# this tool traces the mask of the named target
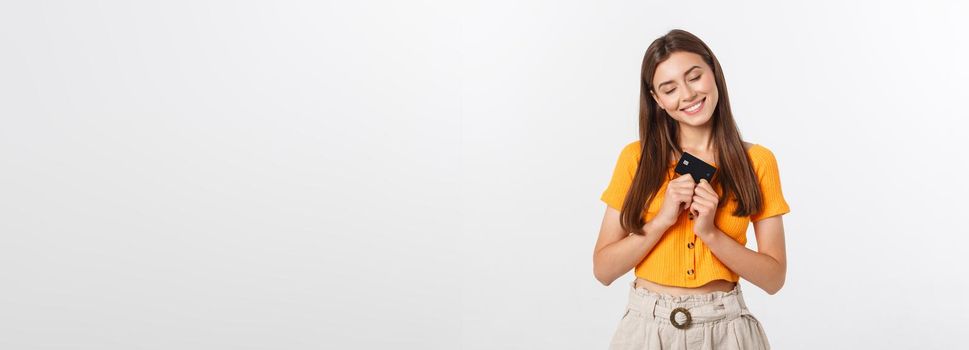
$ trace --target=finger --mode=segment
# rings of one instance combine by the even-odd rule
[[[695,201],[694,202],[691,208],[693,210],[698,214],[696,215],[706,215],[706,214],[711,212],[711,207],[706,203]]]
[[[690,209],[691,214],[695,217],[701,215],[704,211],[698,205],[698,203],[694,202]]]
[[[708,190],[702,189],[698,189],[694,194],[694,196],[696,196],[709,200],[714,201],[718,201],[719,197],[715,192],[712,192]]]
[[[677,178],[676,180],[679,180],[680,182],[691,183],[695,184],[697,182],[696,181],[692,176],[691,174],[687,173],[688,174],[684,174]]]
[[[718,198],[719,196],[716,192],[709,184],[704,184],[706,185],[698,185],[697,188],[698,186],[697,192],[702,192],[708,194],[708,196],[714,198]]]
[[[694,191],[692,190],[696,189],[696,183],[694,182],[685,182],[682,184],[683,188],[687,188],[691,190],[689,191]]]
[[[701,180],[701,184],[700,182],[697,187],[701,188],[713,194],[716,194],[716,192],[712,185],[704,179],[705,180]]]
[[[683,201],[684,204],[683,209],[689,209],[693,202],[692,198],[690,197],[685,197],[685,199]]]
[[[697,189],[693,194],[692,197],[696,198],[700,198],[707,199],[710,197],[709,193],[708,193],[701,189]]]
[[[678,182],[676,183],[670,182],[667,187],[667,191],[672,191],[677,192],[684,189],[689,187],[690,186],[688,183]]]
[[[698,198],[694,198],[694,199],[692,202],[691,208],[696,209],[701,208],[699,207],[705,206],[705,202],[702,199]]]
[[[689,189],[682,189],[677,192],[679,196],[680,196],[685,200],[691,200],[694,195],[693,191]]]
[[[701,199],[693,199],[693,204],[700,208],[701,208],[706,212],[710,212],[715,211],[717,207],[716,202],[703,198],[699,198]]]
[[[675,184],[678,186],[694,186],[696,185],[694,181],[693,182],[689,176],[690,175],[685,175],[684,178],[678,179]]]
[[[689,194],[685,191],[681,189],[674,189],[667,193],[666,195],[669,200],[676,201],[683,201],[688,199],[693,196]]]
[[[693,185],[688,184],[682,187],[681,186],[681,190],[689,196],[693,196],[695,193],[696,189],[694,185]]]
[[[693,181],[688,178],[687,179],[681,180],[674,182],[670,182],[670,186],[678,188],[691,188],[696,186],[696,185]]]
[[[699,183],[698,181],[698,186],[712,190],[713,189],[710,183],[705,179],[701,179]]]
[[[706,209],[712,209],[716,207],[715,203],[717,203],[715,201],[705,198],[700,197],[696,197],[693,199],[693,203],[701,206]]]

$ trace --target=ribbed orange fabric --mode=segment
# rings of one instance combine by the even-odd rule
[[[711,250],[694,233],[685,209],[652,250],[635,268],[635,276],[661,284],[684,287],[698,287],[714,280],[721,279],[736,282],[740,276],[728,268],[714,256]],[[714,221],[715,226],[742,245],[746,245],[747,240],[746,233],[750,222],[777,215],[788,213],[790,209],[783,196],[777,163],[773,153],[765,147],[755,144],[747,150],[758,178],[764,204],[763,211],[747,217],[736,217],[731,214],[737,208],[737,201],[729,200],[718,208]],[[641,152],[640,142],[636,140],[624,147],[619,157],[609,184],[600,199],[617,210],[621,209],[639,163]],[[677,176],[673,170],[675,163],[668,167],[668,175],[651,204],[644,212],[646,222],[658,214],[669,181]],[[715,191],[722,197],[722,189],[718,187]]]

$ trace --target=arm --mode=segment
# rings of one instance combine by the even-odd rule
[[[716,257],[730,269],[767,292],[768,294],[773,295],[781,289],[786,279],[786,254],[782,216],[778,215],[755,222],[754,226],[758,247],[758,252],[748,249],[718,229],[711,234],[709,239],[703,239]]]
[[[595,278],[600,281],[603,285],[607,286],[636,266],[653,249],[665,231],[672,225],[654,220],[647,222],[644,226],[645,235],[629,234],[622,229],[619,219],[621,212],[611,207],[607,207],[596,244],[593,257],[593,270]]]

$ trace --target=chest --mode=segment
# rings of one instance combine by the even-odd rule
[[[738,203],[734,200],[723,200],[717,208],[713,224],[726,234],[742,244],[746,244],[746,232],[750,221],[750,217],[736,217],[731,214],[737,209]],[[664,199],[669,180],[664,182],[653,200],[645,210],[645,220],[650,220],[657,215]],[[692,220],[688,220],[688,211],[683,211],[671,229],[675,232],[682,232],[687,233],[692,232]],[[714,190],[722,199],[723,193],[721,186],[714,186]],[[673,168],[669,168],[669,175],[674,176]]]

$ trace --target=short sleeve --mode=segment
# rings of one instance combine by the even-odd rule
[[[613,171],[611,179],[607,187],[599,198],[609,206],[617,210],[621,210],[628,190],[631,185],[637,169],[641,151],[639,147],[639,141],[635,141],[625,146],[621,151]]]
[[[750,220],[754,222],[773,216],[785,214],[791,211],[783,195],[778,166],[775,156],[769,149],[758,145],[762,149],[752,160],[754,163],[754,169],[757,175],[762,196],[763,202],[763,209],[758,213],[751,215]]]

